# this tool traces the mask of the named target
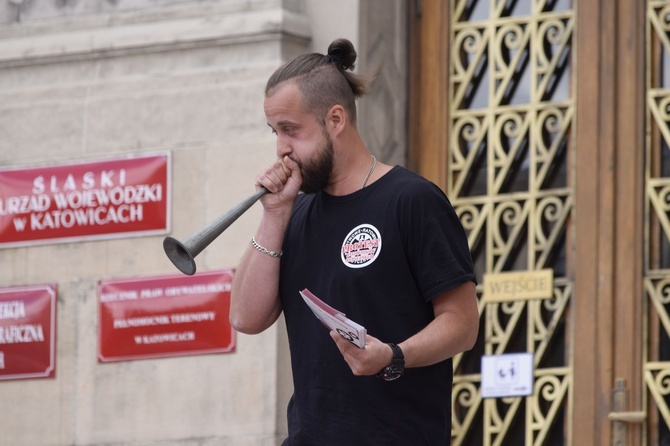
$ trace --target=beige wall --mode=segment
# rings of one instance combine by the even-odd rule
[[[394,36],[385,46],[393,49],[392,100],[396,111],[381,119],[382,129],[395,127],[386,121],[403,122],[403,73],[397,70],[404,55],[403,1],[358,1],[300,0],[140,1],[13,0],[0,4],[0,167],[29,166],[165,151],[172,154],[172,236],[183,239],[253,192],[253,176],[274,158],[274,140],[266,126],[262,108],[262,91],[268,75],[287,58],[307,50],[323,52],[333,38],[343,36],[366,47],[358,50],[371,61],[374,36]],[[292,389],[282,322],[257,337],[238,335],[235,353],[99,364],[97,360],[97,280],[177,273],[161,249],[162,236],[156,236],[0,249],[0,287],[58,283],[56,378],[0,382],[0,445],[174,444],[185,445],[276,445],[285,432],[285,405]],[[198,271],[235,267],[258,222],[260,207],[256,205],[197,258]],[[404,159],[403,133],[386,131],[387,138],[370,149],[392,161]],[[372,10],[386,11],[388,22],[360,22]],[[384,153],[384,143],[393,148]]]

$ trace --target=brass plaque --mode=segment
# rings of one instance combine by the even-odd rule
[[[483,297],[486,303],[551,298],[553,295],[553,269],[545,269],[534,271],[518,271],[498,273],[490,273],[484,274],[484,293]]]

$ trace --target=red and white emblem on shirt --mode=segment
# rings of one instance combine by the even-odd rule
[[[365,267],[374,262],[379,255],[382,247],[382,242],[380,233],[375,227],[369,224],[362,224],[353,229],[345,238],[341,250],[341,259],[346,266],[352,268],[360,268]]]

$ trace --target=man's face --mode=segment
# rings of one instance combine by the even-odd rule
[[[328,185],[334,164],[334,150],[332,141],[323,123],[316,115],[306,108],[300,92],[295,84],[290,83],[280,86],[267,97],[263,103],[268,124],[277,136],[277,155],[281,158],[288,156],[300,166],[303,179],[301,190],[306,193],[312,193],[322,190]]]

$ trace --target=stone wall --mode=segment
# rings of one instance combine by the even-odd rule
[[[169,151],[172,158],[172,236],[185,238],[253,192],[253,176],[275,158],[274,139],[266,125],[262,107],[264,83],[275,68],[289,58],[306,50],[324,52],[330,40],[344,35],[361,46],[361,71],[367,64],[381,66],[378,57],[389,62],[369,104],[361,104],[364,136],[374,143],[370,150],[393,163],[404,160],[403,130],[391,130],[402,121],[404,36],[402,1],[360,1],[331,2],[326,0],[94,0],[11,0],[0,2],[0,168],[43,165]],[[280,443],[286,431],[285,406],[292,389],[283,321],[257,337],[238,335],[235,353],[168,358],[103,364],[97,362],[97,281],[104,278],[124,278],[177,273],[161,249],[162,235],[0,249],[0,287],[58,283],[56,378],[0,382],[0,445],[59,445],[152,444],[262,446]],[[198,271],[236,267],[260,217],[260,206],[252,208],[197,258]],[[385,114],[387,93],[392,93],[393,113]],[[385,11],[384,21],[374,10]],[[335,10],[342,21],[332,21]]]

